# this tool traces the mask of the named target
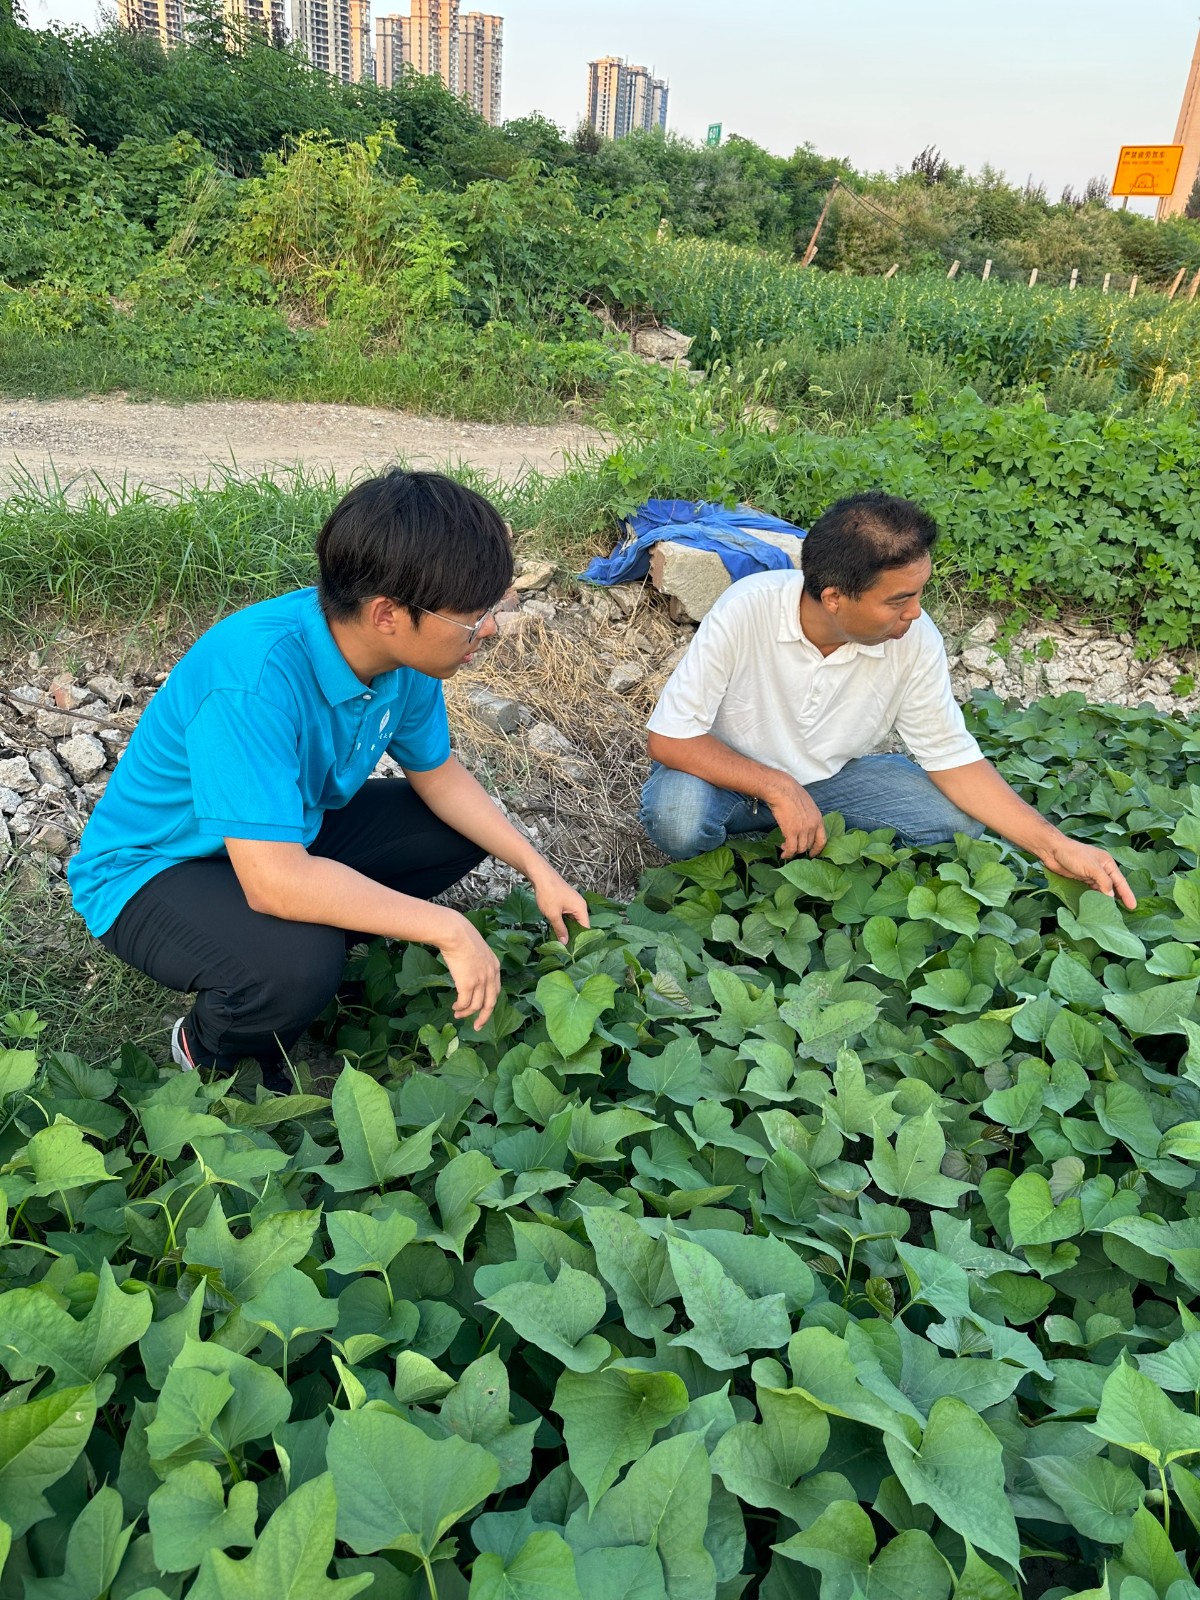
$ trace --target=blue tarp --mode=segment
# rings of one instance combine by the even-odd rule
[[[761,571],[791,567],[788,554],[774,545],[753,536],[752,529],[791,534],[802,539],[805,531],[783,520],[741,505],[733,510],[717,504],[669,499],[648,500],[626,524],[628,533],[609,557],[595,557],[581,575],[583,580],[606,586],[643,578],[648,570],[650,547],[665,539],[718,553],[733,580]]]

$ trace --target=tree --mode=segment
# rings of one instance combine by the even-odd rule
[[[926,184],[931,187],[947,180],[951,170],[949,164],[943,157],[939,148],[928,145],[911,160],[910,171],[922,177]]]
[[[1198,172],[1185,204],[1183,215],[1190,220],[1200,220],[1200,172]]]

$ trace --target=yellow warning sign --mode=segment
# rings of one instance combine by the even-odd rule
[[[1111,190],[1112,196],[1168,197],[1174,192],[1183,150],[1181,145],[1161,146],[1122,146]]]

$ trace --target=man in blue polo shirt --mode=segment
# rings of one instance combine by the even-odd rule
[[[348,933],[426,942],[439,948],[457,989],[455,1014],[483,1027],[499,996],[499,962],[465,916],[429,901],[490,853],[525,873],[555,934],[565,939],[567,916],[587,926],[586,904],[507,820],[452,754],[442,686],[496,630],[493,609],[512,580],[511,546],[503,519],[484,498],[439,474],[394,471],[356,486],[335,508],[318,537],[319,585],[249,607],[216,623],[182,658],[148,708],[90,821],[68,873],[76,908],[107,949],[170,988],[196,994],[192,1011],[175,1026],[171,1051],[179,1065],[230,1068],[247,1055],[263,1063],[265,1081],[282,1084],[279,1059],[335,993],[344,964]],[[405,778],[366,782],[385,750],[401,765]]]

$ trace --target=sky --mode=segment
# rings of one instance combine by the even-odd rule
[[[805,141],[868,172],[906,167],[923,146],[934,144],[951,163],[976,171],[987,162],[1022,184],[1028,176],[1045,183],[1051,198],[1095,175],[1111,176],[1121,143],[1170,143],[1200,23],[1198,0],[1158,0],[1144,11],[1125,0],[989,0],[794,0],[644,0],[640,3],[554,4],[539,0],[462,0],[462,9],[498,11],[505,19],[503,108],[506,118],[540,111],[569,131],[584,113],[587,61],[612,54],[651,68],[670,81],[668,128],[698,140],[713,121],[784,156]],[[26,0],[33,26],[55,21],[96,26],[98,0]],[[407,0],[374,0],[377,11],[407,10]]]

